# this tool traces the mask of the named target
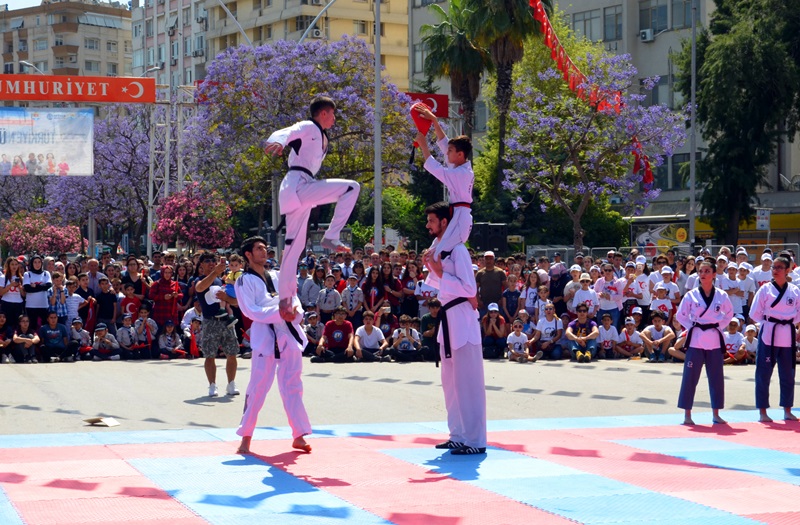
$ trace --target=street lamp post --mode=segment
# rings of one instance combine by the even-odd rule
[[[690,97],[690,168],[689,195],[689,238],[690,246],[694,246],[695,242],[696,198],[696,98],[696,44],[697,40],[696,31],[697,7],[697,0],[692,0],[692,20],[691,27],[692,31],[691,42],[691,74]]]
[[[140,77],[146,77],[149,73],[162,70],[160,66],[155,66],[148,69],[141,74]]]
[[[42,75],[46,74],[40,69],[30,62],[25,60],[20,60],[19,63],[20,64],[33,69],[38,73]]]

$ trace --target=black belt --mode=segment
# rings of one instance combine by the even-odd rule
[[[723,336],[721,331],[719,331],[718,324],[712,323],[703,324],[695,322],[689,330],[687,334],[686,342],[684,346],[688,349],[690,346],[693,333],[696,328],[705,331],[715,329],[719,337],[720,345],[720,350],[723,350],[725,347]]]
[[[308,169],[304,167],[296,166],[292,167],[289,167],[289,171],[299,171],[305,173],[310,176],[314,178],[314,174]]]
[[[445,358],[451,358],[451,346],[448,322],[447,317],[447,310],[458,305],[469,301],[469,299],[465,297],[459,297],[448,302],[441,307],[442,318],[439,326],[443,334],[443,341],[445,353]],[[438,353],[436,363],[438,367]]]
[[[772,317],[768,317],[766,320],[773,323],[771,338],[772,344],[763,346],[767,347],[768,345],[773,364],[775,361],[775,350],[776,346],[775,341],[776,329],[778,325],[786,325],[790,326],[791,334],[791,340],[790,347],[794,353],[794,346],[797,334],[796,333],[796,328],[791,319],[780,319]],[[792,356],[792,364],[793,370],[796,366],[796,360],[795,356]],[[763,340],[763,334],[762,336],[762,342]]]
[[[463,202],[457,202],[453,203],[450,203],[449,207],[450,205],[451,213],[453,209],[457,207],[462,207],[466,208],[471,209],[471,203]]]

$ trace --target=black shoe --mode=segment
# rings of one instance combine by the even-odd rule
[[[465,447],[464,443],[452,441],[453,440],[448,440],[448,441],[435,445],[435,449],[457,449]]]
[[[323,358],[319,356],[313,356],[312,358],[311,356],[310,362],[315,363],[321,363],[325,362],[324,358]]]
[[[467,455],[486,454],[486,447],[479,447],[463,446],[452,450],[449,452],[453,455]]]

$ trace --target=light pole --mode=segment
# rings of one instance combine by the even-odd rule
[[[238,28],[244,39],[251,48],[254,48],[252,41],[250,40],[245,31],[238,21],[233,15],[222,0],[218,0],[218,2],[229,18],[230,17],[232,19]]]
[[[141,74],[140,77],[146,77],[149,73],[162,70],[160,66],[155,66],[148,69]]]
[[[697,7],[697,0],[692,0],[692,19],[691,28],[692,32],[691,41],[691,74],[690,97],[690,162],[689,201],[689,241],[693,251],[695,242],[696,198],[696,85],[696,44],[697,40],[696,31]]]
[[[42,75],[46,75],[46,74],[32,63],[28,61],[24,60],[20,60],[18,63],[22,65],[33,69],[38,73]]]
[[[383,242],[382,229],[382,163],[381,116],[382,110],[381,101],[381,43],[380,14],[381,0],[375,0],[375,25],[374,29],[375,71],[375,84],[374,88],[375,94],[374,117],[374,240],[373,244],[376,252],[380,251]]]

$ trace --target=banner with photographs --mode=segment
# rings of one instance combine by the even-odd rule
[[[93,174],[94,111],[90,109],[64,109],[0,107],[0,176],[88,176]]]

